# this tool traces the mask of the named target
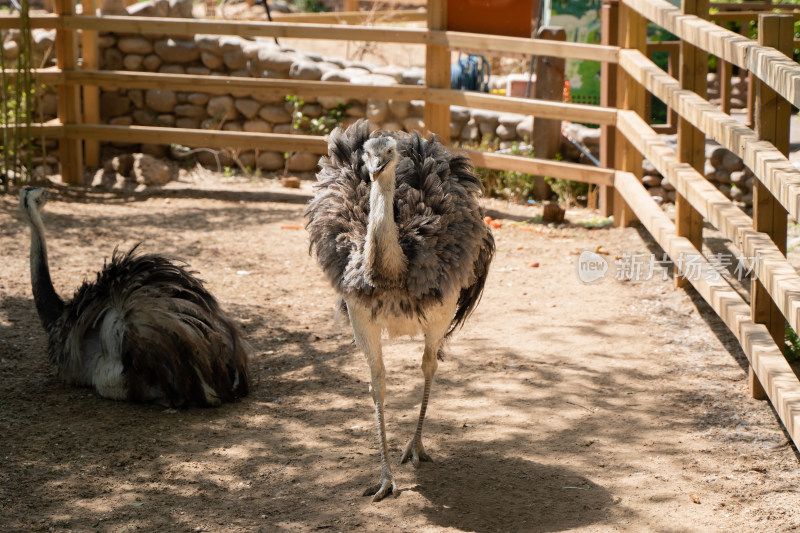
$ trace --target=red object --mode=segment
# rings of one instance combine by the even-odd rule
[[[540,266],[539,262],[532,262],[527,266],[534,268],[538,268]]]
[[[455,31],[511,36],[528,38],[532,37],[533,20],[538,14],[538,1],[534,9],[534,0],[460,0],[456,2],[448,2],[447,9],[447,30]]]

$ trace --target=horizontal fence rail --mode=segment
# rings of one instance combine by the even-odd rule
[[[397,9],[395,10],[357,11],[323,12],[319,13],[272,13],[271,16],[274,22],[293,23],[323,23],[334,24],[338,23],[359,24],[388,21],[393,23],[402,22],[427,22],[427,13],[423,10],[409,10]]]
[[[566,42],[557,42],[539,39],[528,39],[448,31],[431,31],[426,29],[352,26],[317,24],[290,24],[275,22],[196,20],[172,18],[70,15],[61,18],[61,30],[91,30],[101,32],[153,34],[193,35],[200,34],[229,35],[252,38],[266,37],[383,42],[441,46],[451,48],[476,48],[489,52],[501,52],[598,61],[616,63],[618,47]]]
[[[620,67],[632,77],[693,125],[703,131],[709,137],[742,158],[744,162],[789,212],[795,220],[800,220],[800,171],[776,148],[769,142],[759,140],[754,131],[723,112],[692,91],[681,89],[679,83],[637,50],[625,50],[620,52]]]
[[[759,45],[752,40],[693,15],[684,15],[679,8],[664,0],[621,0],[624,4],[649,20],[669,31],[685,41],[750,72],[764,82],[794,105],[800,108],[800,65],[773,48]]]

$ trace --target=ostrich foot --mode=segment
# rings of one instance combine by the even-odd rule
[[[410,457],[412,463],[415,468],[419,466],[419,461],[428,462],[433,462],[432,458],[425,452],[421,439],[415,436],[408,444],[400,459],[400,463],[404,463],[408,461]]]
[[[373,496],[372,501],[377,502],[381,500],[388,495],[393,493],[396,498],[399,494],[394,481],[391,476],[382,476],[381,482],[379,484],[373,485],[367,488],[362,495],[365,496]]]

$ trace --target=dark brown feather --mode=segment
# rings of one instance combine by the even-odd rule
[[[367,121],[360,121],[346,130],[336,129],[329,137],[330,156],[321,159],[314,197],[308,206],[306,227],[310,237],[310,245],[328,278],[339,294],[348,298],[356,298],[377,312],[387,305],[408,316],[424,316],[426,309],[441,302],[445,295],[459,294],[458,309],[451,325],[449,334],[468,317],[479,300],[494,251],[494,243],[490,230],[483,220],[484,213],[479,201],[482,187],[468,158],[451,152],[435,138],[426,141],[417,134],[378,132],[370,134]],[[396,140],[400,159],[397,166],[394,210],[400,245],[408,261],[407,273],[402,286],[391,291],[384,291],[380,272],[371,272],[363,254],[369,214],[370,179],[362,159],[365,141],[379,135],[392,135]]]
[[[77,291],[49,332],[49,355],[67,380],[78,384],[91,385],[92,358],[103,357],[120,357],[129,400],[160,403],[176,406],[211,406],[245,396],[248,392],[248,348],[237,329],[199,279],[177,260],[162,255],[135,253],[138,246],[126,253],[115,250],[111,260],[98,274],[95,282],[85,282]]]

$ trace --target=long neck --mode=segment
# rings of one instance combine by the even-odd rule
[[[38,212],[33,212],[30,217],[31,225],[31,240],[30,259],[31,277],[34,299],[40,319],[44,327],[49,330],[61,314],[64,307],[64,303],[56,292],[52,283],[49,270],[43,225]]]
[[[365,248],[365,253],[368,265],[372,275],[388,279],[395,279],[405,272],[407,263],[406,258],[399,243],[399,233],[394,217],[395,175],[392,173],[381,177],[372,184],[370,194],[370,207]]]

